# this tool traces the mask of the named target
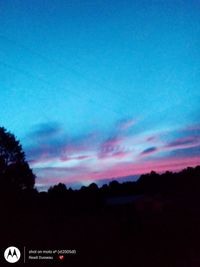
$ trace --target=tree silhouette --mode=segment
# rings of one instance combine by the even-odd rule
[[[16,139],[14,135],[7,131],[4,127],[0,127],[0,187],[1,191],[8,191],[30,189],[34,187],[35,180],[35,176],[29,166],[25,159],[25,155],[22,149],[20,142]]]
[[[67,188],[65,184],[61,183],[60,183],[56,185],[53,185],[55,186],[49,188],[48,193],[56,195],[63,194],[65,194],[67,192]]]

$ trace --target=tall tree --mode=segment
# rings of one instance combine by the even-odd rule
[[[25,155],[23,151],[20,143],[15,137],[12,133],[8,132],[4,127],[0,127],[0,190],[16,190],[33,189],[35,181],[35,176],[29,166],[25,158]]]

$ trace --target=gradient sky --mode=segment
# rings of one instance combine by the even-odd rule
[[[154,170],[160,172],[167,170],[176,171],[188,166],[200,164],[200,1],[188,0],[156,0],[152,1],[132,0],[64,0],[15,0],[13,1],[0,1],[0,124],[16,135],[23,145],[27,158],[37,177],[36,184],[38,188],[42,189],[59,182],[69,185],[80,185],[133,175],[133,177]]]

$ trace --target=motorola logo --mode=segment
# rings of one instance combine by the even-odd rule
[[[10,247],[9,247],[5,250],[4,255],[5,260],[10,263],[17,263],[15,262],[19,261],[21,254],[18,248],[17,248],[13,246],[12,246]]]

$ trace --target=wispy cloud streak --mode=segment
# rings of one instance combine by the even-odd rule
[[[174,170],[189,166],[193,166],[200,163],[200,153],[195,152],[195,156],[188,154],[194,148],[200,146],[200,133],[195,132],[195,135],[191,130],[183,131],[182,129],[167,131],[165,132],[161,131],[154,134],[150,131],[134,134],[132,133],[122,132],[120,127],[116,132],[116,128],[112,129],[108,133],[96,131],[74,137],[67,134],[60,125],[54,123],[50,124],[44,124],[39,127],[29,135],[30,141],[29,145],[26,150],[30,164],[38,176],[37,183],[45,184],[49,185],[58,182],[71,183],[75,182],[84,183],[84,181],[92,181],[132,175],[138,175],[153,170],[157,171]],[[179,157],[174,154],[178,149],[184,152]],[[188,129],[192,129],[191,125]]]

